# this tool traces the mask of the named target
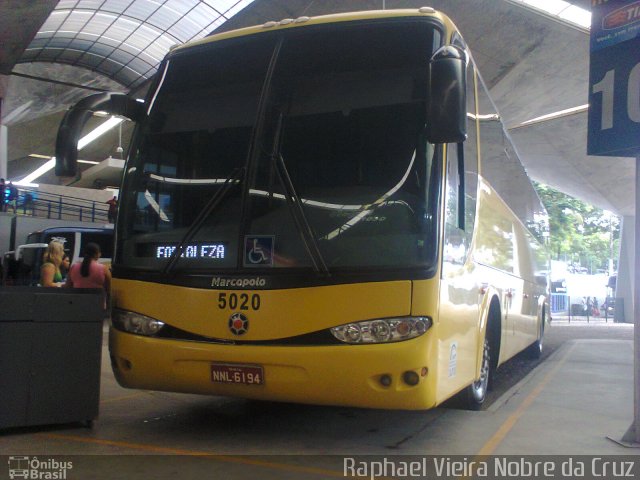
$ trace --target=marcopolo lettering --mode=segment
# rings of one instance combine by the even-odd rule
[[[261,277],[245,278],[235,278],[213,277],[211,284],[212,287],[225,288],[240,288],[263,287],[266,285],[266,279]]]

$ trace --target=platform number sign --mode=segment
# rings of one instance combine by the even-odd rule
[[[591,54],[590,59],[588,155],[633,156],[640,156],[640,0],[633,1],[615,0],[592,0]]]

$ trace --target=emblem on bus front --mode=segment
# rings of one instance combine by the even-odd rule
[[[248,329],[249,325],[248,318],[244,314],[240,313],[235,313],[230,316],[228,324],[230,331],[235,335],[242,335],[246,333]]]

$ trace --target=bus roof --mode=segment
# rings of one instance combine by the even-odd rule
[[[334,14],[311,17],[299,17],[295,19],[285,19],[278,21],[269,21],[262,24],[220,33],[196,41],[183,44],[172,49],[170,53],[181,50],[221,40],[251,35],[264,32],[294,28],[305,26],[364,20],[409,17],[431,17],[440,21],[448,31],[458,31],[452,21],[443,13],[429,7],[422,7],[418,9],[404,9],[360,11]]]

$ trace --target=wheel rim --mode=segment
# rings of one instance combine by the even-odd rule
[[[487,390],[489,376],[490,364],[489,343],[486,338],[484,342],[482,364],[480,374],[480,378],[472,384],[472,390],[474,398],[479,404],[484,400]]]

